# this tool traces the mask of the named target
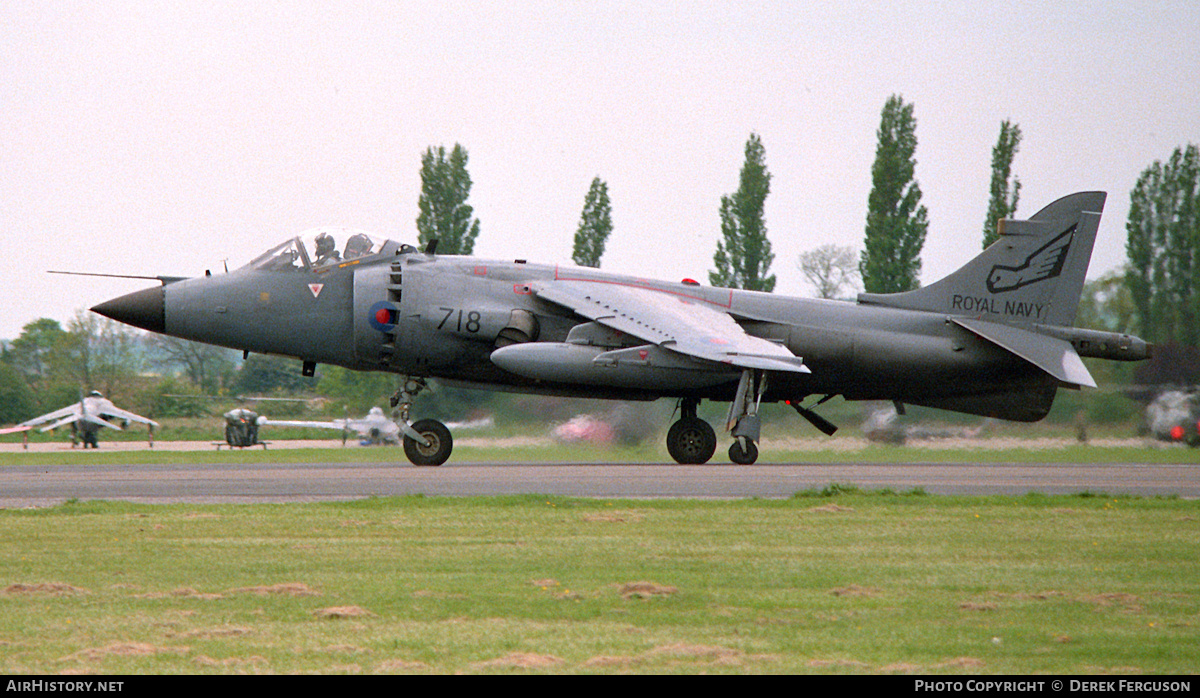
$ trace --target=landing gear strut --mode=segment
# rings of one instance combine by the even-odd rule
[[[760,438],[761,422],[758,411],[762,397],[766,390],[767,381],[765,372],[746,369],[742,374],[735,397],[730,406],[726,429],[731,432],[735,439],[728,452],[730,460],[737,464],[746,465],[753,464],[758,458],[757,442]]]
[[[713,456],[716,446],[716,434],[710,425],[696,416],[699,399],[684,399],[681,404],[681,418],[669,428],[666,443],[668,452],[678,464],[704,464]]]
[[[758,458],[757,442],[760,436],[761,425],[758,408],[766,388],[766,372],[747,369],[742,374],[735,397],[730,406],[726,429],[731,432],[735,440],[729,450],[729,459],[736,464],[753,464]],[[681,401],[681,418],[670,427],[667,437],[667,448],[673,459],[680,464],[704,464],[713,456],[716,446],[716,436],[712,427],[696,416],[699,399],[688,398]]]
[[[409,425],[409,413],[414,397],[427,386],[423,378],[416,377],[404,377],[403,387],[392,396],[390,403],[393,408],[392,417],[403,434],[403,448],[408,459],[416,466],[439,466],[449,459],[453,446],[453,439],[447,427],[437,420],[425,419]]]

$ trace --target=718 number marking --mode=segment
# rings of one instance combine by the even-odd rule
[[[439,307],[439,310],[445,311],[445,315],[442,319],[436,329],[441,330],[453,322],[455,326],[454,331],[460,332],[465,331],[469,333],[479,333],[480,327],[481,315],[479,311],[465,311],[462,309]],[[451,317],[457,318],[452,322]]]

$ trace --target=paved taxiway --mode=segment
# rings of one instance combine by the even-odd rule
[[[672,464],[591,464],[450,463],[439,468],[417,468],[404,463],[361,463],[245,464],[232,457],[229,462],[217,464],[153,464],[19,465],[0,468],[0,507],[11,508],[54,505],[72,498],[83,500],[103,499],[147,503],[239,503],[327,501],[410,494],[441,496],[540,494],[616,498],[779,498],[834,483],[855,485],[864,489],[890,488],[901,493],[919,487],[932,494],[1098,493],[1200,497],[1200,465],[972,463],[902,464],[781,464],[680,466]]]

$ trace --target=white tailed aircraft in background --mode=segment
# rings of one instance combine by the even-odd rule
[[[98,391],[93,391],[78,402],[55,411],[31,419],[9,428],[0,429],[0,434],[25,432],[44,424],[40,431],[44,432],[64,426],[70,425],[72,429],[72,446],[82,439],[84,447],[98,448],[97,433],[103,426],[121,431],[122,427],[111,420],[145,423],[151,427],[158,426],[157,422],[117,407]]]

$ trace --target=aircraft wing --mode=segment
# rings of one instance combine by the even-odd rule
[[[121,419],[155,426],[159,426],[157,422],[128,411],[116,407],[111,405],[107,405],[102,412],[104,416],[117,418]],[[105,426],[116,427],[112,423],[103,422]]]
[[[802,373],[810,372],[801,359],[779,344],[747,334],[729,314],[698,298],[677,293],[623,284],[574,280],[557,280],[534,286],[533,291],[537,297],[567,308],[604,326],[689,357],[745,368]]]
[[[264,418],[259,422],[263,425],[275,426],[304,427],[335,429],[345,429],[348,425],[342,420],[328,422],[314,421],[278,420]]]
[[[81,413],[81,408],[79,402],[68,406],[25,421],[19,424],[20,427],[31,427],[38,426],[47,422],[53,422],[68,417],[70,417],[62,423],[68,423],[78,418]]]
[[[345,425],[349,428],[357,431],[361,434],[367,434],[373,429],[383,432],[392,431],[399,431],[395,423],[388,420],[374,420],[367,418],[356,419],[352,418],[345,421]]]
[[[33,428],[29,426],[14,426],[0,429],[0,435],[14,433],[29,431]]]
[[[122,431],[122,428],[118,425],[111,422],[98,415],[92,414],[84,414],[79,418],[84,421],[99,425],[100,426],[111,428],[118,431]],[[48,427],[44,427],[41,431],[45,431],[55,426],[60,426],[61,423]],[[65,422],[69,420],[62,420]]]
[[[306,427],[332,429],[354,432],[361,436],[372,436],[372,430],[376,430],[380,436],[392,436],[399,433],[399,428],[394,422],[365,419],[342,419],[325,422],[317,421],[277,420],[266,419],[260,423],[264,425],[273,426]]]
[[[73,423],[79,420],[79,416],[69,415],[59,420],[51,423],[41,428],[39,431],[44,432],[52,430],[62,426],[65,426]]]

